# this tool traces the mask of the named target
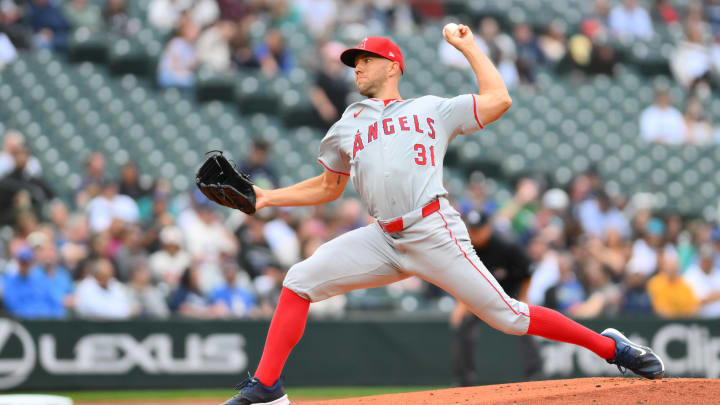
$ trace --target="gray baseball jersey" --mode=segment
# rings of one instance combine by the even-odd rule
[[[329,171],[351,177],[353,185],[371,214],[377,221],[365,227],[348,232],[324,244],[309,258],[293,266],[284,280],[284,286],[313,302],[318,301],[356,289],[382,286],[415,275],[442,288],[464,303],[478,316],[492,326],[507,333],[525,334],[529,325],[529,310],[527,305],[508,296],[478,258],[470,242],[468,232],[459,214],[449,203],[442,183],[443,159],[449,143],[456,135],[474,132],[484,127],[477,115],[477,99],[475,95],[467,94],[448,99],[430,96],[415,99],[386,101],[369,99],[351,105],[336,124],[327,133],[320,146],[319,162]]]

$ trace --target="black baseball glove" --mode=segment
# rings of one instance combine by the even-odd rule
[[[211,151],[206,154],[208,156],[206,160],[196,173],[196,185],[209,199],[221,205],[240,210],[248,214],[253,214],[256,210],[256,195],[253,187],[253,183],[248,176],[241,173],[228,161],[221,151]]]

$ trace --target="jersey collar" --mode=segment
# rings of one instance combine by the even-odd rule
[[[385,104],[383,105],[386,106],[393,101],[396,101],[401,102],[404,100],[395,98],[390,99],[386,99],[382,100],[375,98],[370,98],[370,100],[375,101],[381,101]]]

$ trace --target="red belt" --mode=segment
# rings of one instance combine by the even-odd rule
[[[388,233],[392,233],[401,231],[404,229],[404,225],[402,217],[386,222],[378,221],[378,222],[383,230]],[[426,217],[435,212],[439,211],[440,207],[440,203],[438,199],[436,199],[426,205],[422,209],[422,218]]]

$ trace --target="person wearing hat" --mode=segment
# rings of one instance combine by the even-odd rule
[[[254,374],[238,385],[239,392],[223,405],[290,404],[280,377],[289,355],[304,333],[310,304],[358,289],[382,286],[414,276],[435,284],[464,303],[473,312],[493,327],[507,334],[539,336],[585,347],[610,363],[627,368],[647,378],[662,378],[664,367],[659,357],[649,348],[635,344],[615,329],[609,328],[602,333],[597,333],[548,308],[526,304],[508,295],[473,251],[467,229],[456,209],[450,203],[443,182],[443,162],[449,144],[456,136],[473,134],[500,118],[511,105],[512,101],[501,75],[484,52],[475,44],[473,32],[466,25],[448,24],[443,31],[444,39],[464,54],[474,73],[478,85],[476,93],[446,98],[431,95],[403,100],[398,86],[406,68],[402,51],[392,40],[382,37],[367,37],[356,47],[345,50],[340,56],[341,61],[354,69],[356,87],[364,99],[349,106],[320,142],[318,161],[324,168],[323,174],[288,187],[268,190],[255,186],[256,210],[271,207],[314,206],[337,200],[351,178],[355,190],[375,221],[366,226],[349,231],[323,244],[308,258],[292,266],[286,275],[259,364]]]
[[[531,260],[521,246],[506,239],[493,229],[490,213],[472,210],[465,217],[472,245],[479,258],[506,292],[511,296],[526,302],[526,294],[530,278],[530,268]],[[468,310],[467,306],[458,301],[451,315],[450,322],[453,336],[451,349],[453,366],[454,386],[471,386],[476,385],[475,349],[481,320]],[[531,336],[525,335],[518,340],[519,349],[522,354],[524,375],[526,379],[539,379],[542,373],[541,368],[542,364],[538,350]]]

